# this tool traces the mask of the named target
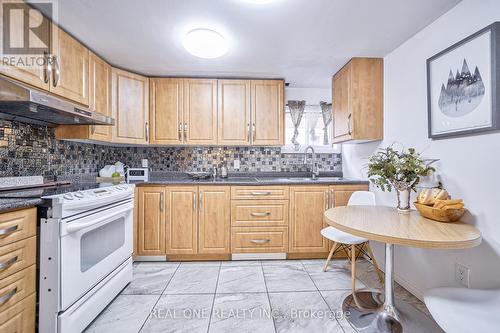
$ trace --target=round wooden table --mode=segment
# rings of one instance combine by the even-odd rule
[[[435,221],[422,217],[415,211],[403,213],[394,208],[379,206],[345,206],[328,209],[325,213],[326,222],[331,226],[339,230],[364,238],[385,243],[385,297],[383,301],[381,292],[367,291],[354,292],[343,301],[343,312],[348,315],[347,319],[357,332],[402,332],[404,327],[411,326],[417,326],[427,332],[435,331],[440,328],[420,312],[412,307],[398,300],[396,308],[394,301],[394,267],[393,263],[394,245],[436,249],[462,249],[476,246],[481,243],[481,235],[478,229],[471,225],[460,222],[450,223],[444,223]]]

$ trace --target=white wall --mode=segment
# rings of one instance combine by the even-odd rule
[[[466,221],[476,225],[483,234],[483,243],[478,247],[466,250],[431,250],[397,247],[395,257],[395,268],[397,279],[419,297],[427,289],[433,287],[458,285],[454,279],[454,262],[463,263],[471,269],[471,287],[485,288],[500,287],[500,133],[432,141],[427,136],[426,59],[471,34],[496,21],[500,21],[500,0],[465,0],[449,11],[385,57],[384,64],[384,141],[357,145],[343,145],[343,170],[345,176],[366,178],[366,158],[375,152],[377,148],[389,145],[395,141],[424,152],[425,157],[441,159],[437,166],[445,186],[453,196],[463,198],[472,215],[466,217]],[[386,194],[376,189],[378,204],[395,205],[395,194]],[[374,244],[379,261],[383,260],[382,244]]]
[[[303,88],[285,87],[285,101],[292,100],[305,100],[307,105],[319,105],[319,101],[331,102],[331,88]]]

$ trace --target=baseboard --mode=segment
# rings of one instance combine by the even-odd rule
[[[423,291],[416,287],[412,284],[397,274],[394,274],[395,277],[395,281],[403,287],[421,301],[424,302],[424,296],[423,298],[424,293]]]

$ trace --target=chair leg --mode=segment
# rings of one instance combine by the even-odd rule
[[[372,260],[372,265],[373,263],[376,272],[381,283],[383,284],[384,282],[384,277],[379,267],[375,257],[369,243],[366,243],[366,246],[368,253]]]
[[[334,242],[331,250],[329,254],[325,264],[323,268],[323,272],[326,272],[328,265],[333,255],[333,253],[334,253],[337,246],[337,242]]]
[[[352,288],[352,292],[354,293],[356,289],[355,285],[356,275],[356,250],[355,245],[351,245],[351,251],[350,249],[351,259],[351,268]]]

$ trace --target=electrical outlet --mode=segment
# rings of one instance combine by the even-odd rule
[[[455,263],[455,280],[460,284],[468,288],[470,287],[470,269],[467,267],[459,263]]]
[[[236,159],[233,162],[233,166],[235,170],[239,170],[240,168],[240,160]]]

